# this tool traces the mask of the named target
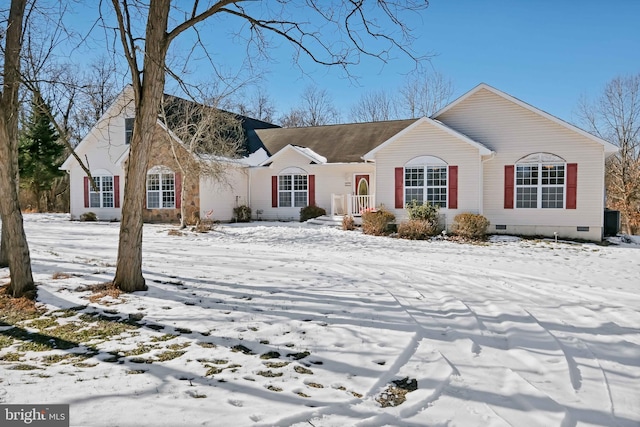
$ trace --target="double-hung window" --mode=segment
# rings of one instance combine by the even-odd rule
[[[176,208],[175,180],[175,173],[165,170],[161,171],[157,170],[157,171],[152,170],[147,175],[147,208],[151,209]]]
[[[447,165],[438,165],[432,166],[426,165],[424,166],[405,166],[404,173],[405,203],[409,203],[414,200],[420,203],[426,203],[444,208],[447,206]]]
[[[287,174],[278,176],[278,207],[303,207],[308,205],[308,176],[303,174]]]
[[[96,186],[95,188],[89,183],[89,207],[96,208],[107,208],[114,207],[114,183],[113,176],[94,176],[93,178]]]
[[[537,163],[528,163],[516,164],[516,177],[515,181],[516,201],[516,208],[564,208],[565,204],[565,164],[557,162],[539,162]]]
[[[129,145],[131,141],[133,134],[134,122],[134,118],[125,118],[125,144]]]

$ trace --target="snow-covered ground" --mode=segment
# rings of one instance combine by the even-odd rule
[[[409,241],[297,224],[265,223],[220,226],[208,234],[168,235],[169,225],[144,225],[144,271],[149,291],[90,302],[82,286],[109,281],[114,275],[119,223],[77,223],[62,215],[25,215],[25,223],[41,302],[52,312],[46,317],[53,325],[119,317],[143,320],[116,338],[92,341],[97,350],[81,359],[63,357],[86,352],[86,345],[66,350],[19,351],[20,341],[0,349],[0,403],[70,403],[72,426],[622,426],[640,426],[640,244],[604,246],[501,237],[481,246],[443,241]],[[401,404],[382,407],[389,399],[388,386],[401,379],[413,385]],[[7,282],[8,270],[0,270],[0,282]],[[12,369],[21,363],[32,370]],[[34,333],[27,320],[21,327]]]

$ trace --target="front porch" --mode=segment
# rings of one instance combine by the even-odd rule
[[[375,194],[367,195],[339,194],[331,194],[331,208],[330,215],[334,217],[337,216],[345,216],[349,215],[355,217],[360,217],[364,211],[375,209]]]

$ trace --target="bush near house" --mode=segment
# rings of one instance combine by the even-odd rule
[[[343,217],[342,224],[342,230],[346,231],[350,231],[355,229],[355,221],[352,215],[346,215]]]
[[[236,207],[233,209],[234,217],[234,221],[237,222],[250,222],[251,218],[251,208],[245,205],[241,205],[241,206]]]
[[[94,212],[86,212],[82,214],[81,214],[79,218],[80,221],[94,222],[98,220],[97,216],[96,215]]]
[[[326,215],[326,210],[320,207],[313,205],[309,205],[304,207],[300,211],[300,223],[320,216]]]
[[[458,235],[465,238],[474,239],[483,239],[486,235],[487,229],[490,224],[489,220],[481,214],[463,213],[455,216],[453,226],[453,231]]]
[[[395,219],[396,216],[382,207],[375,210],[367,210],[362,213],[362,229],[363,233],[378,236],[391,234],[390,225]]]
[[[438,224],[430,221],[413,219],[408,221],[403,222],[398,225],[398,237],[411,240],[425,240],[438,234]]]
[[[413,240],[424,240],[436,235],[439,231],[439,206],[426,203],[422,204],[414,200],[405,206],[410,220],[399,224],[398,229],[398,237]]]

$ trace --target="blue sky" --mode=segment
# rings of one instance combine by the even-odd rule
[[[593,98],[601,92],[605,84],[616,76],[640,73],[640,0],[610,0],[605,2],[592,0],[431,0],[429,7],[407,24],[414,28],[417,38],[413,49],[419,54],[435,53],[428,66],[452,80],[456,98],[483,81],[495,87],[567,121],[576,122],[575,108],[582,94]],[[327,90],[347,121],[349,108],[364,93],[381,89],[392,91],[401,86],[405,75],[414,68],[413,62],[399,53],[387,65],[369,58],[349,70],[358,80],[348,79],[339,69],[328,69],[303,60],[304,73],[291,62],[292,53],[285,43],[276,40],[270,54],[273,60],[265,64],[261,85],[273,100],[280,115],[296,105],[304,88],[310,83]],[[213,59],[224,67],[233,68],[246,52],[235,43],[224,20],[210,22],[202,28],[205,39],[210,34]],[[209,72],[205,64],[192,67],[199,78]],[[189,43],[187,37],[177,40],[176,49],[184,51]]]

